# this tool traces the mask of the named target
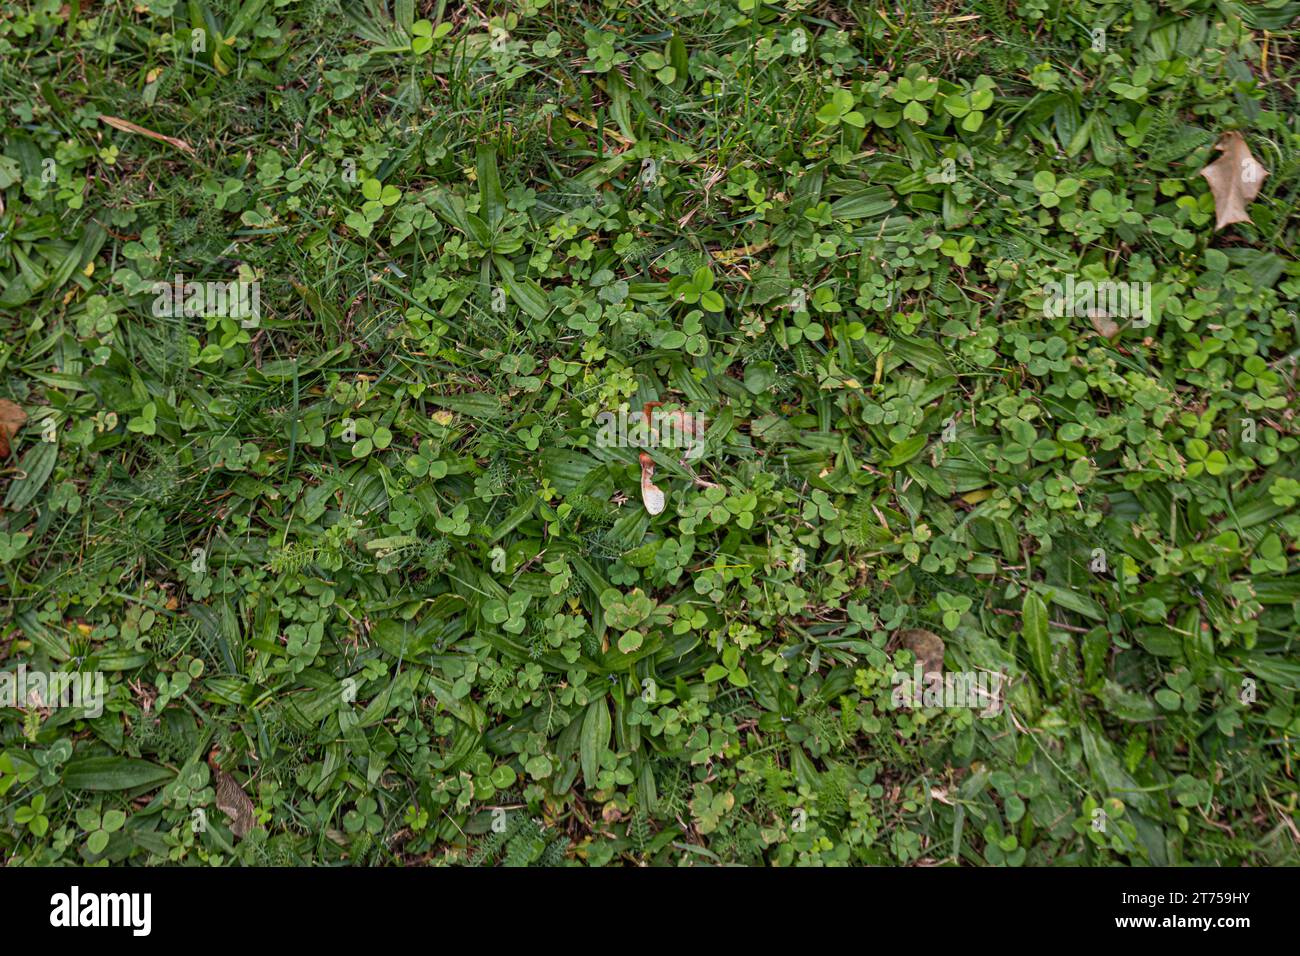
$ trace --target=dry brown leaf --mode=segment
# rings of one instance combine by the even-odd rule
[[[641,467],[641,492],[643,503],[648,513],[652,516],[662,513],[666,504],[664,492],[654,484],[652,479],[656,469],[652,458],[648,453],[643,452],[638,456]],[[652,410],[664,403],[657,401],[651,401],[644,404],[642,410],[643,420],[653,431],[652,420]]]
[[[690,438],[696,437],[698,433],[694,416],[683,410],[674,410],[662,411],[656,415],[651,414],[650,407],[661,403],[648,403],[642,418],[647,425],[652,443],[659,444],[661,440],[661,430],[666,430],[669,436],[675,435]]]
[[[669,424],[670,428],[674,428],[687,434],[694,436],[697,432],[695,419],[689,412],[678,409],[661,412],[660,418]],[[652,434],[658,435],[656,428],[652,425]]]
[[[252,801],[229,774],[219,770],[216,773],[216,805],[229,817],[231,832],[237,838],[242,838],[253,828],[255,821]]]
[[[944,641],[936,634],[926,629],[909,629],[899,632],[900,644],[912,652],[921,666],[922,674],[943,673],[945,646]]]
[[[229,818],[231,832],[237,838],[241,839],[255,826],[254,808],[251,800],[231,775],[221,769],[216,759],[216,750],[208,759],[215,781],[216,805]]]
[[[0,399],[0,459],[7,458],[10,454],[12,439],[21,428],[27,419],[27,415],[20,406],[10,400]]]
[[[643,452],[639,457],[641,468],[641,491],[643,503],[648,513],[653,516],[661,514],[665,507],[665,497],[663,491],[653,484],[652,480],[655,470],[654,462],[649,455]]]
[[[1236,131],[1228,131],[1221,136],[1215,148],[1224,154],[1201,170],[1201,175],[1208,181],[1214,200],[1216,215],[1216,231],[1236,222],[1252,222],[1245,208],[1258,195],[1265,177],[1269,175],[1269,171],[1253,157],[1242,135]]]
[[[1100,335],[1108,339],[1114,338],[1119,333],[1120,329],[1119,325],[1113,321],[1105,313],[1094,312],[1089,313],[1090,321],[1095,331]]]
[[[107,124],[118,130],[144,136],[174,146],[192,156],[196,155],[195,150],[186,142],[180,139],[164,135],[151,130],[127,120],[112,116],[101,114],[100,119]]]

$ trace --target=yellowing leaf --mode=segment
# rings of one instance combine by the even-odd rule
[[[711,253],[714,259],[720,263],[726,265],[732,264],[741,259],[756,255],[772,245],[770,240],[764,240],[757,243],[753,243],[726,250],[716,250]]]

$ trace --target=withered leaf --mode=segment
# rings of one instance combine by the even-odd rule
[[[643,503],[648,513],[653,516],[661,513],[665,507],[665,497],[663,491],[655,485],[652,480],[655,470],[653,461],[648,454],[642,453],[639,458],[641,466],[641,491]]]
[[[255,826],[254,808],[251,800],[232,776],[219,766],[214,756],[210,756],[209,762],[214,778],[217,807],[229,818],[231,832],[237,838],[241,839]]]
[[[1090,321],[1095,331],[1104,338],[1110,339],[1115,337],[1120,332],[1120,327],[1106,314],[1094,311],[1088,314]]]
[[[101,114],[100,119],[107,124],[121,131],[141,135],[173,146],[192,156],[196,155],[195,151],[191,145],[180,139],[159,133],[124,119],[118,117]]]
[[[1265,177],[1269,175],[1269,171],[1253,157],[1242,135],[1236,131],[1228,131],[1221,136],[1214,148],[1223,154],[1200,171],[1208,182],[1214,199],[1216,216],[1216,231],[1236,222],[1252,222],[1245,208],[1258,195]]]
[[[676,409],[662,412],[657,416],[646,416],[652,440],[658,442],[660,438],[660,429],[665,426],[671,431],[675,431],[679,434],[693,437],[697,435],[696,423],[694,417],[684,410]]]
[[[10,452],[12,439],[21,428],[27,419],[27,415],[20,406],[10,400],[0,399],[0,459],[8,458]]]
[[[923,674],[943,673],[945,646],[944,641],[936,634],[926,629],[908,629],[899,632],[900,644],[913,653],[920,664]]]

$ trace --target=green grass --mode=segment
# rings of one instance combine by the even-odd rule
[[[877,5],[684,0],[571,4],[455,4],[265,0],[73,4],[11,3],[0,16],[0,434],[14,433],[0,470],[0,672],[103,674],[103,710],[0,701],[0,859],[16,864],[251,865],[918,865],[1284,864],[1297,861],[1300,480],[1296,376],[1300,328],[1298,2],[1097,4],[1083,0]],[[1215,199],[1200,172],[1231,129],[1270,172],[1243,222],[1215,231]],[[651,401],[692,416],[688,448],[600,441],[602,413],[639,412]],[[257,282],[258,317],[162,309],[159,287],[179,274],[196,283]],[[949,674],[996,676],[994,707],[907,696],[918,659]],[[1051,306],[1066,282],[1135,284],[1128,315]],[[667,506],[654,515],[641,502],[645,459]]]

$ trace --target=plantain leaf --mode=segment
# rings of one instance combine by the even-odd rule
[[[587,789],[595,789],[602,751],[608,746],[612,725],[607,702],[603,696],[589,704],[583,721],[580,737],[580,759],[584,784]]]
[[[1047,607],[1039,595],[1032,591],[1028,591],[1025,596],[1022,608],[1022,633],[1029,651],[1031,662],[1049,696],[1053,696],[1053,683],[1050,671],[1051,647],[1050,643]]]
[[[75,790],[108,791],[124,791],[159,785],[173,779],[174,771],[142,759],[110,756],[99,756],[71,759],[64,769],[63,782],[65,787]]]

